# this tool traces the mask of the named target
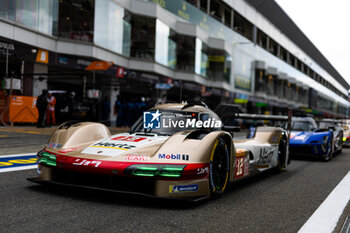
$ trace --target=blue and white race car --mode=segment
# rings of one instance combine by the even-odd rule
[[[325,128],[326,127],[319,128],[316,123],[314,119],[310,117],[293,117],[292,120],[290,140],[289,146],[291,155],[303,155],[316,157],[321,159],[327,161],[331,159],[335,153],[342,151],[342,147],[343,143],[342,140],[342,132],[334,129],[333,127]]]

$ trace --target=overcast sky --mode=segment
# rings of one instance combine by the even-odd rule
[[[350,83],[350,0],[275,0],[313,43],[344,78]]]

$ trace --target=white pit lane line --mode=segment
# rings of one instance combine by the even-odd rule
[[[31,169],[35,169],[39,166],[35,165],[29,165],[27,166],[23,166],[19,167],[9,168],[0,169],[0,173],[2,173],[14,171],[27,170]]]
[[[31,155],[35,155],[38,154],[34,152],[32,153],[28,153],[20,154],[16,154],[4,155],[0,155],[0,158],[7,158],[8,157],[9,158],[14,157],[18,157]]]
[[[17,166],[13,167],[1,168],[1,165],[0,168],[0,173],[2,173],[16,171],[24,170],[35,169],[37,168],[37,164],[33,165],[29,165]],[[13,159],[11,158],[15,159],[16,157],[31,156],[31,155],[36,156],[36,153],[32,152],[34,153],[15,154],[4,155],[0,155],[0,159],[7,159],[5,158]]]
[[[346,206],[350,199],[350,170],[347,174],[339,183],[335,188],[307,221],[297,233],[331,233],[335,228]]]

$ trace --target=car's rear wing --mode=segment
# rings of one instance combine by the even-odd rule
[[[234,116],[237,118],[246,119],[256,119],[263,120],[280,121],[288,121],[289,118],[291,121],[291,117],[279,115],[268,115],[256,114],[252,114],[238,113]]]
[[[333,119],[328,118],[324,119],[320,119],[315,121],[318,122],[323,122],[338,123],[343,123],[345,122],[341,119]]]
[[[215,110],[214,110],[219,117],[223,120],[228,118],[239,119],[251,119],[260,120],[279,121],[283,121],[288,123],[288,130],[291,128],[292,112],[291,110],[288,111],[288,115],[287,116],[279,115],[269,115],[255,114],[251,114],[241,113],[240,110],[239,106],[232,104],[219,104]]]
[[[226,119],[248,119],[259,120],[276,121],[280,121],[287,122],[288,140],[289,142],[290,131],[291,133],[292,114],[292,110],[288,110],[288,114],[287,116],[279,115],[269,115],[255,114],[251,114],[241,113],[240,110],[239,106],[231,104],[220,104],[215,110],[215,111],[224,123]]]
[[[338,119],[324,118],[326,119],[321,119],[316,121],[319,127],[320,127],[320,123],[327,123],[331,125],[327,125],[329,126],[325,128],[327,129],[331,129],[335,130],[338,127],[345,127],[346,125],[346,124],[342,119]]]

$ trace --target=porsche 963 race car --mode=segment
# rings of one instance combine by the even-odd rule
[[[27,179],[33,182],[45,184],[56,184],[108,190],[124,193],[132,193],[161,198],[199,200],[220,196],[225,190],[227,184],[262,171],[269,169],[283,170],[289,162],[288,149],[288,133],[284,129],[277,127],[258,127],[253,137],[248,139],[233,139],[231,131],[237,131],[237,127],[224,126],[217,114],[209,109],[203,104],[166,104],[158,105],[148,111],[134,124],[129,132],[111,135],[109,129],[103,124],[90,122],[72,123],[65,123],[58,127],[43,150],[38,153],[38,177]],[[226,112],[231,117],[240,117],[236,107],[226,108]],[[278,116],[277,119],[286,121],[288,117]],[[250,116],[245,113],[245,117],[257,118],[260,116]]]

